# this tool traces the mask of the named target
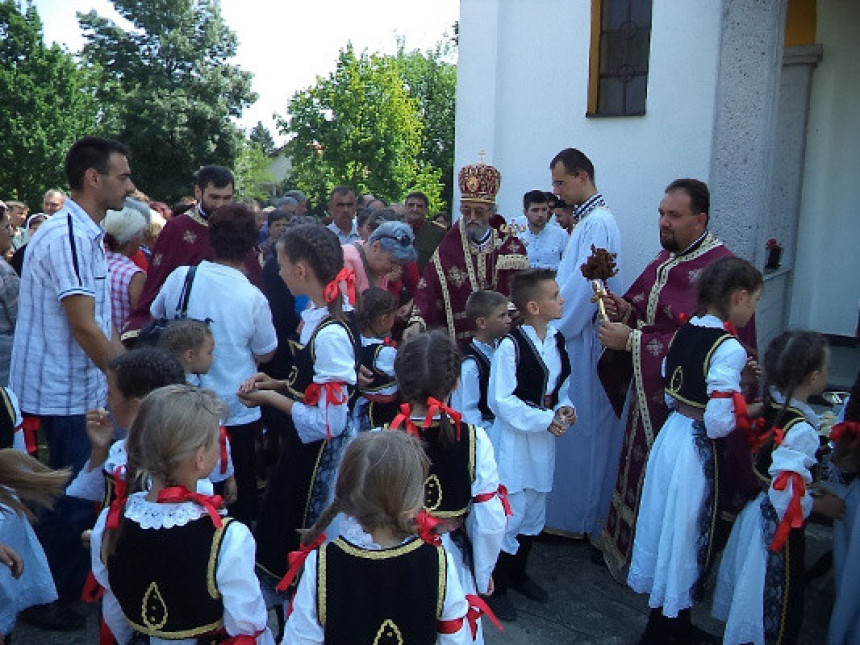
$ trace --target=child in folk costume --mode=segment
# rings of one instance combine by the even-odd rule
[[[843,410],[844,418],[831,429],[830,439],[836,446],[832,462],[839,469],[843,485],[839,493],[845,503],[845,515],[834,523],[834,572],[836,595],[828,638],[829,645],[847,645],[860,641],[860,596],[857,592],[857,581],[860,574],[860,500],[860,431],[860,374],[858,374],[849,399]]]
[[[143,398],[153,390],[169,385],[185,383],[186,374],[180,361],[165,349],[145,347],[127,352],[113,359],[107,370],[109,411],[104,409],[89,410],[86,414],[86,431],[91,444],[90,457],[76,477],[67,488],[66,495],[109,505],[113,501],[118,479],[139,491],[149,485],[143,481],[134,482],[126,478],[127,450],[127,439],[114,440],[117,427],[123,431],[131,427]],[[208,478],[200,480],[197,492],[211,495],[216,488],[229,504],[235,496],[235,486],[232,463],[229,457],[229,443],[224,435],[221,439],[222,457]]]
[[[344,301],[339,284],[345,281],[350,292],[353,274],[344,268],[342,249],[334,233],[313,223],[289,228],[276,243],[280,274],[292,294],[309,296],[313,306],[303,312],[299,344],[292,344],[293,367],[288,378],[282,381],[258,373],[240,387],[239,397],[247,405],[270,405],[289,415],[291,422],[282,441],[280,459],[271,471],[255,533],[257,544],[257,567],[267,593],[287,572],[287,554],[299,547],[298,530],[309,528],[330,501],[340,454],[351,433],[349,398],[356,381],[358,332],[345,310],[351,308]],[[270,604],[282,602],[282,598],[270,598]]]
[[[50,506],[53,498],[61,494],[69,475],[68,471],[52,471],[24,452],[10,447],[12,436],[8,435],[0,446],[0,644],[4,643],[14,628],[17,614],[27,607],[53,602],[57,599],[57,593],[45,554],[30,524],[34,516],[29,505]],[[12,414],[20,415],[13,405]]]
[[[704,270],[699,281],[698,314],[680,328],[672,340],[664,365],[667,404],[672,411],[656,438],[647,462],[628,583],[634,591],[649,594],[650,618],[640,643],[693,642],[708,637],[690,624],[690,612],[699,581],[708,569],[714,545],[713,527],[719,515],[716,440],[736,430],[737,415],[746,412],[740,392],[742,372],[748,363],[747,351],[734,336],[734,328],[744,326],[752,316],[761,293],[763,281],[760,272],[743,259],[730,257],[718,260]]]
[[[189,384],[201,386],[200,375],[208,373],[214,361],[214,336],[208,322],[189,318],[183,318],[169,321],[158,340],[158,346],[170,352],[180,360],[186,373],[186,379]]]
[[[737,518],[723,556],[714,597],[713,615],[726,622],[724,643],[784,644],[797,642],[803,613],[804,564],[804,526],[806,517],[813,511],[832,517],[842,515],[844,504],[828,490],[813,497],[808,490],[819,447],[818,418],[808,404],[809,397],[822,392],[827,382],[829,353],[824,336],[813,332],[790,331],[772,341],[765,355],[765,371],[768,385],[762,429],[755,438],[757,451],[755,469],[765,491],[749,502]]]
[[[454,557],[426,532],[422,540],[416,534],[416,518],[422,507],[428,461],[416,439],[400,432],[372,432],[359,435],[346,449],[339,472],[332,504],[323,512],[312,529],[304,533],[298,559],[291,557],[293,576],[304,560],[304,569],[287,624],[285,642],[292,645],[372,643],[447,644],[472,644],[470,609],[459,580]],[[347,516],[338,538],[326,544],[323,531],[339,512]]]
[[[267,614],[254,569],[254,542],[246,525],[218,514],[222,499],[193,492],[198,481],[212,472],[220,457],[220,426],[227,409],[213,392],[182,384],[156,389],[143,400],[130,432],[127,446],[129,466],[150,476],[151,489],[126,496],[120,494],[100,515],[91,538],[93,573],[105,590],[104,619],[117,641],[122,645],[146,638],[152,643],[275,643],[267,626]]]
[[[460,414],[446,405],[457,384],[460,367],[460,356],[456,346],[446,333],[438,330],[417,335],[401,345],[395,364],[398,386],[405,402],[390,428],[419,437],[430,462],[430,469],[425,484],[424,508],[434,533],[442,536],[442,543],[454,559],[461,585],[467,594],[489,594],[493,592],[492,573],[506,525],[506,493],[500,485],[492,446],[483,428],[461,422]],[[476,641],[482,644],[483,638],[479,623]]]
[[[397,414],[399,399],[394,370],[394,362],[397,352],[390,339],[391,331],[395,323],[398,303],[396,297],[387,290],[376,287],[372,287],[362,292],[356,315],[356,321],[361,334],[361,343],[359,364],[368,370],[372,376],[371,382],[359,388],[360,395],[356,403],[354,415],[358,429],[362,431],[390,423]]]
[[[526,569],[534,538],[544,529],[547,493],[552,489],[555,460],[555,440],[564,434],[576,421],[576,413],[568,398],[570,366],[563,336],[548,322],[560,319],[564,302],[555,279],[555,272],[549,269],[533,269],[515,274],[511,286],[511,299],[524,318],[524,324],[513,329],[499,344],[492,362],[488,395],[490,408],[496,415],[493,431],[498,442],[497,456],[501,483],[508,488],[513,515],[509,520],[494,574],[496,591],[489,604],[501,619],[516,620],[516,609],[506,593],[509,587],[538,602],[548,602],[548,593],[528,576]]]
[[[489,290],[482,290],[471,293],[466,304],[466,316],[476,333],[463,352],[459,386],[452,395],[452,407],[460,412],[466,422],[486,429],[495,447],[497,443],[491,432],[495,415],[489,407],[487,396],[491,363],[497,344],[509,331],[511,322],[508,299],[500,293]]]

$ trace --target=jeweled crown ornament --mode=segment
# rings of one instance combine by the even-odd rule
[[[493,166],[483,163],[483,151],[479,163],[465,166],[459,171],[458,182],[461,195],[461,202],[466,200],[490,204],[495,204],[495,198],[500,188],[501,178],[500,172]]]

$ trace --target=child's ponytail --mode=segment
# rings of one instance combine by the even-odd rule
[[[60,496],[70,475],[69,470],[52,470],[30,456],[10,448],[0,450],[0,515],[8,510],[25,516],[31,520],[35,519],[34,514],[24,502],[28,502],[40,507],[50,507],[56,497]]]
[[[302,224],[288,228],[276,243],[291,262],[305,261],[313,272],[316,279],[326,288],[332,283],[337,287],[336,278],[344,266],[343,250],[337,237],[332,231],[318,224]],[[329,314],[332,318],[343,320],[344,316],[341,297],[338,288],[331,299],[326,298]]]

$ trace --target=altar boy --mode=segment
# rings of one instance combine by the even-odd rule
[[[507,487],[513,514],[508,520],[506,533],[494,574],[495,592],[488,600],[498,618],[514,621],[517,612],[507,594],[508,587],[538,602],[547,602],[547,593],[526,574],[526,566],[534,537],[544,528],[546,495],[552,488],[555,459],[555,439],[564,435],[577,419],[568,397],[570,366],[563,336],[547,323],[561,317],[564,302],[552,269],[534,269],[515,274],[511,286],[511,300],[523,317],[523,324],[515,328],[500,342],[492,361],[488,394],[490,408],[495,415],[494,433],[498,438],[497,458],[500,482]]]

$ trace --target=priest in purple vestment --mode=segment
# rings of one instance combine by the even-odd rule
[[[631,556],[644,474],[651,446],[669,413],[664,397],[664,381],[661,370],[671,339],[687,317],[694,314],[697,296],[697,282],[704,268],[718,259],[733,254],[708,230],[710,198],[707,184],[694,179],[678,179],[668,186],[659,208],[659,230],[662,249],[622,297],[614,295],[606,304],[615,321],[601,324],[598,337],[606,349],[599,363],[598,372],[617,415],[621,414],[632,381],[631,399],[615,490],[612,495],[609,515],[601,541],[604,557],[614,577],[624,584]],[[751,465],[751,454],[742,436],[737,431],[722,441],[721,451],[726,480],[720,494],[725,502],[724,508],[740,508],[743,496],[755,485]],[[751,354],[755,353],[755,328],[752,320],[738,335]]]
[[[495,198],[500,186],[501,176],[495,167],[482,163],[461,168],[458,179],[461,196],[461,218],[448,232],[425,267],[414,298],[414,308],[404,338],[431,327],[445,327],[452,339],[464,345],[474,336],[465,314],[466,302],[471,292],[488,289],[509,295],[509,280],[515,272],[530,268],[526,250],[517,238],[491,226],[491,221],[495,214]]]

